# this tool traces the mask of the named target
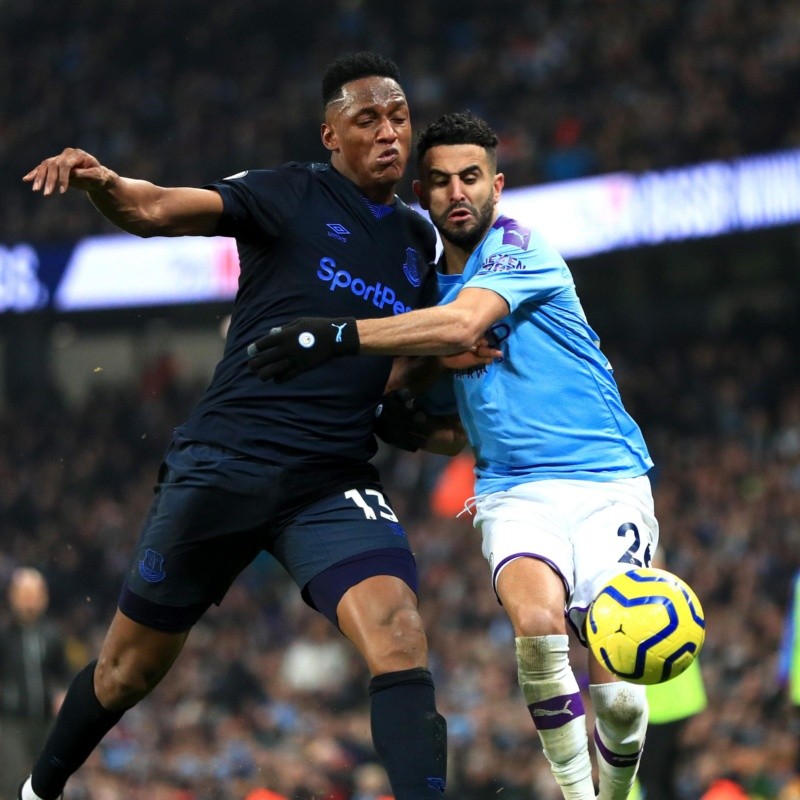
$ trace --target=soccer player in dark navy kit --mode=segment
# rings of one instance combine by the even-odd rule
[[[187,422],[178,428],[161,467],[155,499],[99,657],[81,672],[71,686],[48,741],[20,793],[21,800],[56,800],[67,780],[121,716],[155,687],[178,655],[192,626],[212,603],[219,603],[236,576],[263,549],[273,554],[295,579],[306,601],[336,624],[360,652],[369,667],[373,740],[398,800],[441,798],[446,782],[446,726],[435,705],[425,635],[417,607],[417,574],[409,544],[369,461],[375,451],[374,417],[393,365],[389,356],[357,356],[285,382],[265,384],[247,368],[247,343],[296,316],[325,313],[339,327],[331,346],[346,348],[354,342],[347,318],[395,315],[435,300],[435,277],[429,270],[435,239],[430,225],[394,196],[412,145],[409,112],[395,64],[373,54],[361,53],[340,57],[324,74],[322,141],[331,154],[330,164],[287,164],[277,169],[244,171],[204,188],[166,188],[118,176],[88,153],[70,148],[42,163],[23,178],[46,196],[72,188],[85,191],[101,213],[122,229],[141,236],[226,235],[237,239],[242,272],[225,350],[208,389]],[[458,428],[442,431],[439,450],[460,449]]]

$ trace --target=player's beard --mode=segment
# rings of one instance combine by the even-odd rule
[[[478,243],[482,240],[492,223],[495,207],[495,199],[491,194],[480,208],[476,207],[464,202],[448,208],[441,216],[435,217],[431,215],[432,221],[439,231],[443,239],[468,252],[472,251]],[[448,215],[458,208],[467,208],[473,215],[476,222],[471,226],[452,226],[447,221]]]

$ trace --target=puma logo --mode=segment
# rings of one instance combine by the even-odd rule
[[[551,710],[542,708],[534,708],[532,712],[533,716],[555,716],[563,714],[566,714],[570,716],[574,716],[574,713],[569,708],[572,702],[572,699],[568,699],[562,709]]]

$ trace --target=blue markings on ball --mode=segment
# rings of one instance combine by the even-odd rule
[[[614,674],[633,683],[648,684],[664,682],[682,673],[699,653],[705,637],[705,622],[702,606],[690,587],[676,576],[664,570],[640,567],[614,576],[600,591],[588,611],[586,625],[588,644],[598,661]]]
[[[632,672],[623,672],[613,666],[607,651],[604,647],[600,647],[600,653],[607,669],[622,678],[639,679],[644,675],[647,653],[651,648],[671,635],[677,630],[679,623],[678,615],[671,598],[657,595],[650,595],[642,597],[629,598],[625,596],[614,587],[607,585],[600,594],[605,594],[611,597],[624,608],[628,608],[647,605],[662,605],[668,613],[668,624],[658,632],[640,643],[637,648],[634,666]],[[671,667],[665,665],[665,673],[671,672]],[[664,674],[662,679],[666,680],[667,674]]]

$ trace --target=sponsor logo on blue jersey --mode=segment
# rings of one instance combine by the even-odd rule
[[[484,333],[489,347],[499,349],[501,344],[510,337],[511,329],[509,324],[502,322],[498,322]],[[474,367],[455,370],[453,372],[455,379],[472,379],[479,378],[486,374],[491,365],[479,365]]]
[[[348,290],[356,296],[380,309],[390,308],[395,315],[411,311],[411,307],[398,300],[396,291],[391,287],[383,284],[379,281],[374,284],[369,284],[363,279],[356,276],[344,269],[338,269],[334,259],[327,257],[322,257],[317,272],[318,278],[328,284],[329,291],[333,292],[341,289]]]
[[[406,260],[403,266],[404,273],[412,286],[419,287],[422,279],[419,270],[419,253],[413,248],[410,247],[406,249]]]
[[[156,583],[160,582],[166,577],[166,573],[163,567],[164,559],[162,555],[151,549],[147,548],[142,559],[139,563],[139,570],[143,579],[149,583]]]
[[[458,369],[453,371],[453,375],[456,380],[473,379],[480,378],[488,373],[488,365],[479,365],[474,367]]]
[[[511,333],[511,328],[508,323],[498,322],[486,331],[485,335],[490,346],[491,347],[496,349],[507,339],[508,339]]]

